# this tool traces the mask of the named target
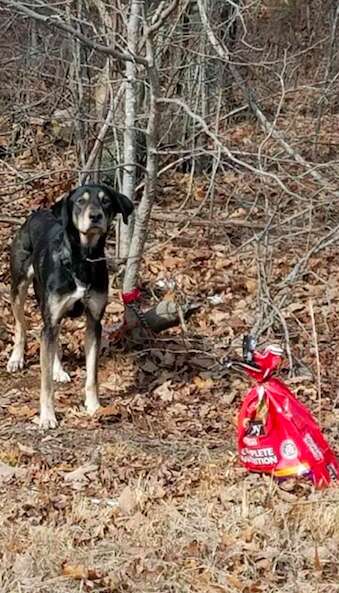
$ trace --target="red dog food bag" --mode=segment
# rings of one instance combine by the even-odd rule
[[[240,463],[250,471],[269,473],[278,478],[284,478],[294,476],[303,476],[311,478],[317,487],[323,487],[339,480],[339,465],[335,454],[322,434],[320,428],[310,412],[295,396],[281,380],[273,375],[282,362],[282,349],[277,346],[269,346],[261,353],[255,351],[252,340],[252,350],[245,352],[245,362],[229,361],[228,366],[243,370],[256,381],[256,385],[249,390],[243,402],[239,413],[237,435]]]

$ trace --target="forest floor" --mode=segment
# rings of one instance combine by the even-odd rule
[[[272,186],[243,172],[217,174],[211,226],[191,223],[208,217],[209,209],[203,200],[210,182],[204,175],[192,181],[189,174],[174,174],[162,180],[155,212],[168,217],[172,222],[153,220],[142,268],[142,278],[145,300],[153,304],[156,297],[177,298],[201,303],[201,308],[185,325],[135,349],[107,344],[100,363],[102,413],[91,419],[83,411],[84,360],[83,351],[83,320],[66,321],[62,338],[65,365],[73,382],[56,388],[57,430],[42,433],[37,426],[39,387],[39,313],[32,297],[27,302],[29,329],[25,369],[12,377],[5,370],[12,343],[13,325],[9,302],[8,248],[19,217],[25,217],[29,209],[52,201],[71,185],[64,171],[65,154],[46,160],[28,151],[16,160],[15,170],[3,164],[7,185],[3,183],[0,236],[4,248],[0,254],[1,304],[0,341],[0,462],[0,529],[0,593],[69,593],[85,591],[108,593],[217,593],[222,592],[265,593],[339,593],[339,490],[334,488],[316,492],[308,482],[276,484],[268,477],[249,474],[238,465],[235,438],[237,412],[248,381],[223,371],[217,361],[227,353],[239,352],[242,335],[249,332],[263,310],[266,297],[280,304],[275,319],[268,323],[265,339],[287,342],[280,316],[285,320],[295,372],[287,382],[320,419],[325,435],[339,454],[339,391],[337,365],[338,358],[339,280],[338,248],[334,243],[308,259],[307,272],[291,285],[285,281],[292,268],[312,246],[313,237],[325,235],[334,220],[304,217],[301,226],[284,225],[281,221],[295,214],[288,206],[277,214],[267,241],[267,209],[280,200],[272,194]],[[121,319],[122,309],[118,288],[112,288],[104,325],[108,329]],[[16,172],[31,169],[30,181],[23,183]],[[321,378],[321,410],[317,380],[318,370]],[[234,226],[226,227],[220,223],[233,218]],[[184,220],[173,223],[179,211]],[[70,151],[67,167],[72,167]],[[113,258],[112,244],[107,253]],[[268,206],[267,195],[274,196]]]

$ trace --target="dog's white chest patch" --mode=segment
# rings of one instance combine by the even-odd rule
[[[75,298],[75,300],[80,300],[84,298],[86,291],[86,285],[82,283],[77,279],[75,279],[76,287],[76,289],[73,294],[72,292],[71,298]]]

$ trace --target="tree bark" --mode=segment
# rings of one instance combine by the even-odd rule
[[[133,201],[135,189],[136,177],[136,167],[134,164],[136,161],[136,121],[137,115],[136,111],[137,101],[137,65],[135,61],[126,62],[125,101],[125,121],[124,144],[124,165],[122,193]],[[129,50],[133,56],[137,54],[143,5],[144,5],[144,0],[132,0],[130,13],[127,30],[128,46]],[[123,260],[127,258],[132,234],[133,220],[126,226],[120,219],[118,222],[119,229],[118,233],[119,241],[118,258]]]
[[[149,117],[147,131],[147,158],[146,173],[147,177],[141,201],[135,216],[135,221],[133,235],[129,251],[127,265],[123,285],[123,292],[130,292],[137,286],[139,269],[147,234],[147,229],[156,192],[157,173],[158,165],[157,144],[160,121],[159,105],[158,104],[159,88],[158,73],[155,61],[153,42],[153,34],[147,31],[146,48],[148,67],[150,102]]]

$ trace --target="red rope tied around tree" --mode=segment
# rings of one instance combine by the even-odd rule
[[[141,293],[139,288],[136,288],[131,291],[121,293],[122,300],[124,304],[124,305],[128,305],[135,301],[137,301],[140,297]]]

